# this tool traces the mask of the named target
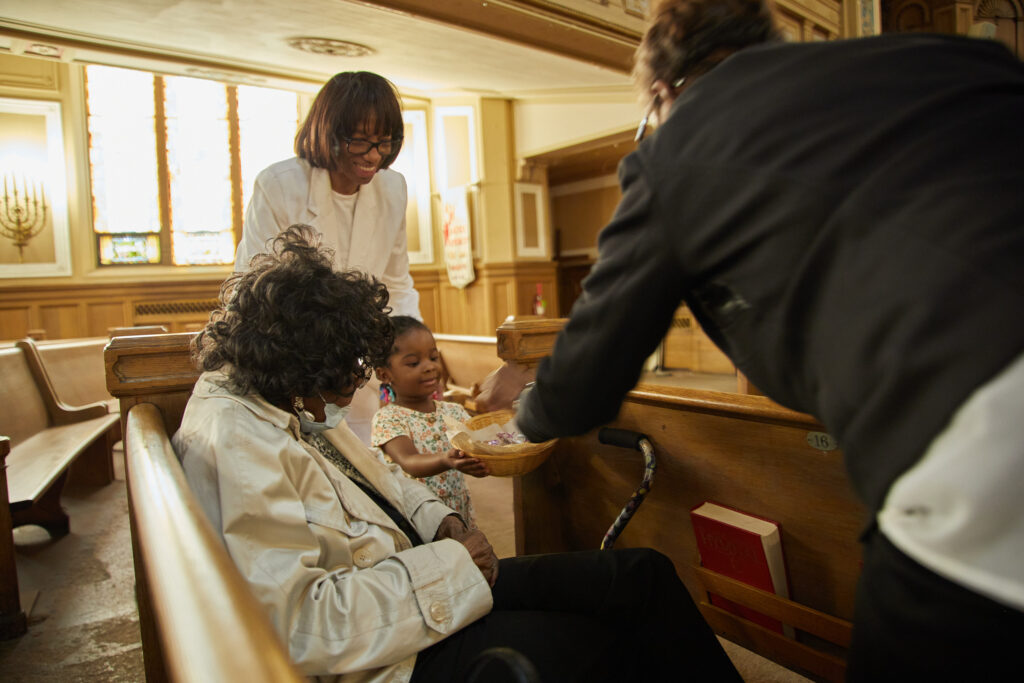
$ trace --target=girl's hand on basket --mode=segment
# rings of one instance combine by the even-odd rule
[[[452,449],[446,453],[445,458],[450,463],[450,467],[459,471],[464,474],[480,478],[489,475],[489,470],[486,464],[482,461],[456,449]]]

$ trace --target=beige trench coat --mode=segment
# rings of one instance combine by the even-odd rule
[[[222,387],[223,374],[207,372],[200,376],[173,441],[188,481],[239,570],[250,585],[300,669],[308,675],[346,682],[409,680],[418,652],[488,613],[493,605],[490,588],[463,545],[450,539],[414,547],[391,519],[331,463],[299,438],[297,418],[256,396],[235,396]],[[426,487],[385,464],[343,424],[324,434],[410,521],[423,539],[432,539],[443,517],[453,513]]]

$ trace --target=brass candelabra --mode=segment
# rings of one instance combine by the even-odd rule
[[[10,239],[19,250],[19,262],[24,263],[24,249],[32,239],[42,231],[46,224],[46,215],[47,211],[45,189],[40,182],[31,186],[31,198],[29,194],[29,186],[23,177],[20,194],[16,180],[5,175],[3,193],[0,199],[0,232],[5,238]]]

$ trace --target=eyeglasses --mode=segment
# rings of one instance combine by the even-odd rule
[[[381,156],[387,156],[391,154],[395,146],[401,142],[402,138],[395,138],[373,142],[359,138],[342,137],[345,143],[345,148],[350,154],[361,155],[368,153],[372,149],[376,148],[379,152]]]
[[[655,93],[651,102],[639,124],[633,141],[638,144],[643,138],[646,132],[651,116],[660,109],[661,101],[660,96]],[[671,87],[673,93],[677,90],[684,84],[686,77],[681,77],[672,82]]]
[[[655,94],[652,100],[638,126],[634,139],[634,143],[639,143],[645,135],[648,125],[651,116],[660,105],[660,97]]]

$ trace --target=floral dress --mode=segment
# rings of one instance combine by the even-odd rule
[[[391,402],[381,407],[373,417],[371,438],[373,446],[380,446],[399,436],[408,436],[419,453],[442,453],[452,448],[446,435],[443,415],[447,415],[461,422],[465,422],[471,418],[464,408],[456,403],[435,400],[435,411],[430,413],[409,409]],[[476,527],[473,509],[464,475],[457,470],[451,469],[440,474],[418,479],[432,489],[445,504],[459,514],[472,529]],[[393,461],[384,452],[384,457],[389,463]]]

